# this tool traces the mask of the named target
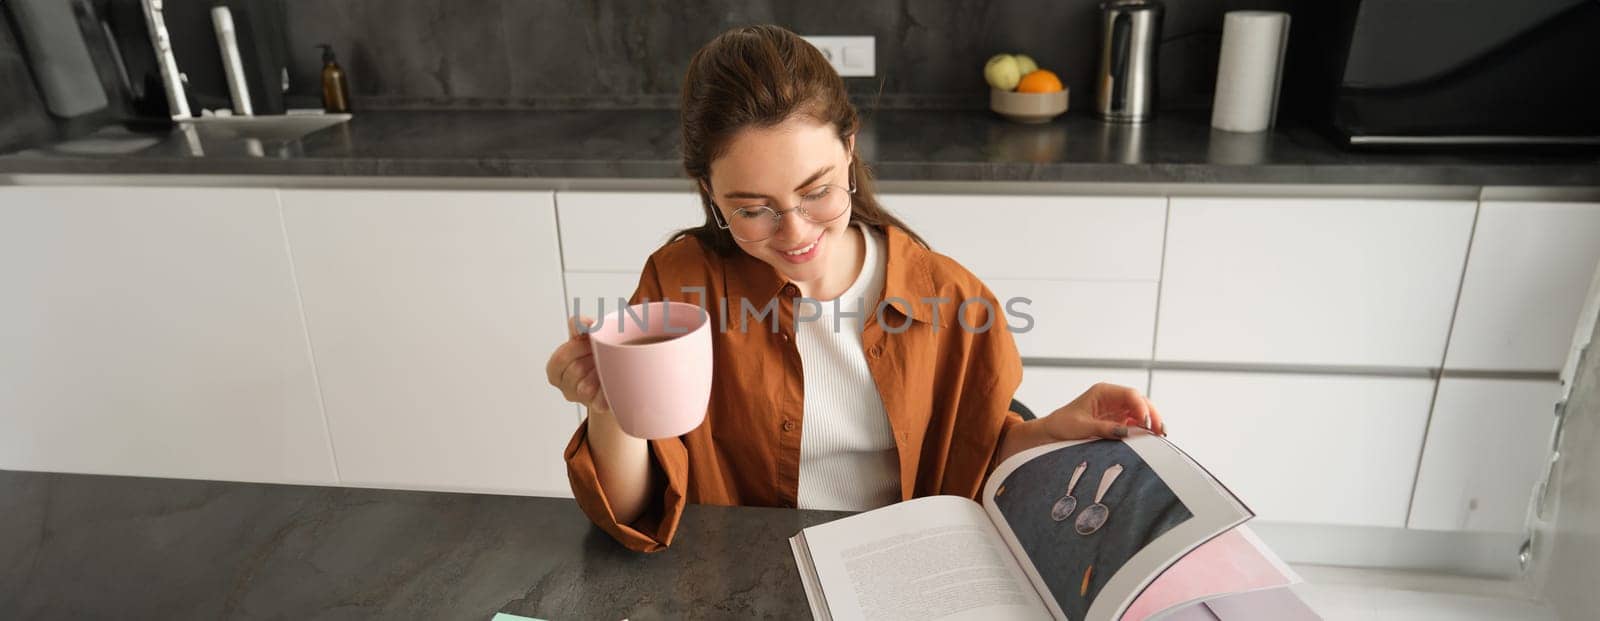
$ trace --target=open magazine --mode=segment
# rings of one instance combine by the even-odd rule
[[[1006,459],[991,475],[978,503],[959,496],[928,496],[805,529],[790,540],[813,614],[817,619],[1011,619],[1235,621],[1320,619],[1287,587],[1301,580],[1242,524],[1254,514],[1211,475],[1165,439],[1138,429],[1126,439],[1064,442],[1038,447]]]

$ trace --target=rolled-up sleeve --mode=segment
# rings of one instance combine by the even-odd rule
[[[688,462],[686,451],[681,439],[650,440],[651,467],[664,484],[659,496],[653,498],[643,513],[630,523],[625,524],[618,521],[606,492],[600,482],[587,437],[587,420],[579,426],[564,453],[570,485],[577,503],[591,521],[627,548],[641,552],[655,552],[666,548],[672,541],[685,506]]]

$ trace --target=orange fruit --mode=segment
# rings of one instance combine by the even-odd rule
[[[1016,88],[1015,92],[1034,93],[1044,93],[1057,92],[1063,90],[1063,85],[1059,78],[1051,71],[1039,69],[1023,75]]]

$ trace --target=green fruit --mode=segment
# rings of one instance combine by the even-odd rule
[[[1023,74],[1015,57],[1008,54],[997,54],[988,60],[984,68],[984,76],[989,85],[994,88],[1007,91],[1015,89]]]
[[[1017,63],[1020,74],[1025,76],[1039,68],[1035,61],[1028,56],[1020,54],[1013,55]]]

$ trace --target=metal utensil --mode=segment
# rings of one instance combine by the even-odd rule
[[[1070,516],[1077,506],[1077,500],[1072,494],[1074,488],[1087,467],[1087,462],[1085,461],[1076,466],[1071,477],[1064,496],[1059,499],[1052,508],[1051,513],[1052,520],[1060,522]]]
[[[1076,532],[1081,535],[1088,535],[1097,531],[1105,524],[1109,517],[1109,508],[1103,504],[1104,496],[1123,470],[1123,466],[1119,464],[1110,467],[1103,473],[1101,481],[1095,497],[1095,502],[1081,513],[1075,523]]]

